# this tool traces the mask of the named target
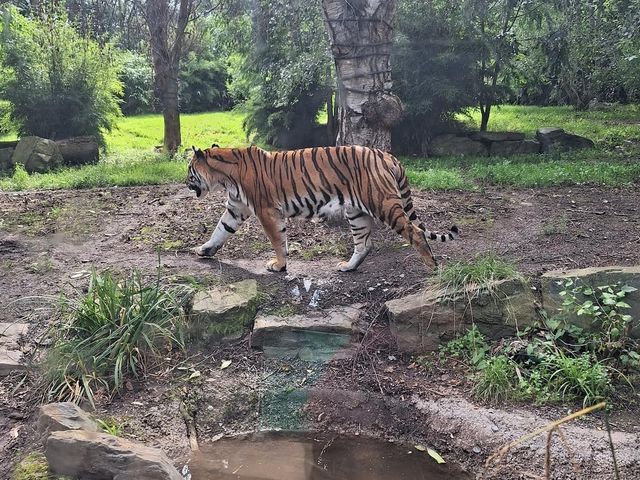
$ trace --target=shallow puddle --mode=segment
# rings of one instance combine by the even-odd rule
[[[242,479],[247,480],[436,480],[463,480],[471,478],[448,463],[439,465],[425,452],[418,451],[414,448],[366,438],[337,436],[329,434],[295,434],[272,433],[255,435],[245,439],[228,439],[201,446],[201,450],[195,453],[188,465],[192,480]]]

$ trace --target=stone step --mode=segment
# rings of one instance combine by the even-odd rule
[[[252,347],[262,348],[267,356],[276,357],[298,357],[306,361],[324,361],[334,358],[342,358],[350,356],[351,350],[351,341],[355,325],[362,315],[361,305],[357,304],[349,306],[338,307],[324,311],[316,311],[301,315],[295,315],[287,317],[280,317],[273,315],[260,315],[255,320],[251,340]]]
[[[22,323],[0,323],[0,376],[5,376],[13,371],[20,370],[25,370],[26,366],[23,362],[23,355],[18,342],[21,336],[27,335],[29,325]]]

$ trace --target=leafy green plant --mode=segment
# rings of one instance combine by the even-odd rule
[[[134,271],[126,278],[118,280],[109,272],[99,275],[94,271],[91,276],[88,292],[83,298],[62,301],[62,319],[50,329],[54,342],[45,359],[45,373],[48,383],[49,398],[60,400],[69,400],[77,402],[86,398],[92,404],[97,389],[108,394],[121,389],[127,376],[140,377],[165,352],[175,346],[184,347],[180,329],[182,322],[182,303],[190,290],[183,286],[170,288],[161,286],[159,277],[153,285],[144,285],[140,272]]]
[[[606,398],[613,390],[607,368],[603,363],[598,361],[590,353],[585,353],[576,357],[569,356],[561,350],[557,350],[556,354],[547,356],[536,368],[541,379],[545,379],[547,383],[546,392],[553,392],[559,400],[566,402],[581,399],[584,406],[592,405]]]
[[[503,401],[514,397],[517,393],[518,381],[517,383],[516,365],[511,359],[504,355],[498,355],[487,358],[479,367],[473,378],[475,383],[473,388],[473,392],[476,397],[486,401]]]
[[[113,436],[118,437],[122,435],[123,431],[125,425],[113,418],[109,418],[105,419],[97,419],[96,422],[101,430]]]
[[[638,290],[630,285],[624,285],[620,282],[610,285],[604,285],[593,287],[573,279],[557,282],[564,289],[559,293],[562,298],[562,314],[573,314],[586,317],[595,328],[590,340],[590,347],[595,353],[619,357],[623,365],[633,367],[640,365],[636,342],[632,341],[629,335],[633,319],[627,312],[631,307],[625,300],[627,295]]]
[[[474,366],[481,366],[490,352],[490,348],[482,334],[475,324],[463,335],[450,341],[440,349],[440,354],[453,356],[469,362]]]

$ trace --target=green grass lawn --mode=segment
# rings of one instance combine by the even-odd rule
[[[402,158],[413,187],[436,190],[459,189],[475,189],[485,185],[505,185],[525,187],[588,183],[617,185],[640,181],[640,105],[610,107],[605,110],[576,112],[569,107],[540,107],[502,106],[494,110],[489,124],[490,130],[519,130],[532,137],[537,128],[544,126],[560,126],[571,132],[587,136],[596,142],[596,148],[559,155],[527,155],[505,159],[490,157]],[[96,165],[63,169],[52,173],[28,175],[23,171],[17,171],[13,176],[0,178],[0,190],[79,188],[171,183],[183,181],[186,173],[186,159],[188,154],[182,153],[173,160],[154,152],[154,147],[162,143],[162,115],[142,115],[121,119],[116,129],[107,135],[107,155]],[[249,141],[241,128],[245,113],[240,111],[182,114],[182,131],[183,143],[187,148],[193,145],[203,148],[215,143],[225,146],[239,147],[248,145]],[[478,121],[478,114],[472,114],[463,120],[473,129]]]

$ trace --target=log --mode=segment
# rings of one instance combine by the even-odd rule
[[[64,160],[64,164],[73,166],[76,165],[82,165],[90,163],[96,163],[99,159],[99,146],[95,137],[89,136],[79,136],[55,141]]]

